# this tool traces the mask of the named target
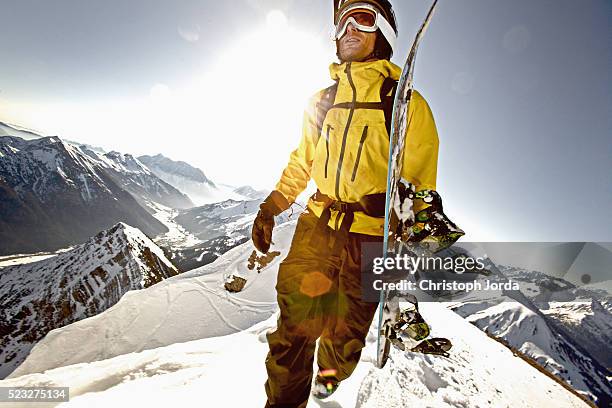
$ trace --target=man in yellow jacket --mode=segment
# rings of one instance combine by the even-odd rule
[[[338,63],[330,64],[330,75],[336,84],[313,95],[304,115],[303,132],[299,146],[291,153],[289,162],[274,190],[262,204],[253,226],[253,243],[263,253],[269,251],[275,216],[287,209],[312,178],[319,191],[309,199],[307,210],[299,217],[289,253],[280,265],[276,287],[280,312],[277,330],[267,335],[270,351],[266,360],[268,378],[265,387],[268,398],[267,407],[305,407],[312,387],[315,346],[318,338],[317,364],[319,368],[312,391],[316,397],[325,398],[335,391],[341,381],[349,377],[358,363],[377,305],[363,301],[361,290],[360,248],[364,242],[382,242],[384,219],[384,196],[386,189],[389,146],[388,130],[390,110],[385,104],[394,92],[387,84],[396,85],[402,69],[390,62],[397,33],[395,17],[389,0],[334,0],[334,7]],[[437,167],[438,137],[432,114],[425,99],[415,90],[410,105],[402,177],[416,186],[417,190],[435,188]]]

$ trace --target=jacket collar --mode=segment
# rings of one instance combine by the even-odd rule
[[[382,59],[368,62],[351,62],[351,74],[355,77],[366,79],[375,80],[381,77],[385,78],[389,76],[396,80],[399,80],[402,70],[402,69],[388,60]],[[332,63],[329,68],[331,78],[335,81],[346,79],[346,75],[345,71],[347,62],[341,63]]]

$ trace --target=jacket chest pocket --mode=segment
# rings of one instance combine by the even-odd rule
[[[350,184],[352,189],[360,191],[367,191],[383,189],[386,187],[386,179],[388,164],[388,152],[389,148],[388,137],[384,123],[371,122],[361,126],[355,127],[352,140],[351,147],[345,161],[345,182]]]
[[[326,129],[324,136],[325,142],[325,154],[324,173],[324,177],[328,179],[328,172],[330,156],[330,133],[333,129],[332,125],[327,124]]]
[[[334,126],[326,123],[323,127],[315,148],[315,157],[313,166],[313,170],[319,180],[333,177],[332,171],[333,163],[332,163],[334,148],[333,144],[334,142]]]
[[[357,170],[358,170],[361,159],[364,146],[365,143],[368,136],[368,125],[365,125],[362,131],[362,132],[359,143],[357,153],[355,159],[352,173],[351,178],[351,182],[354,182],[356,178],[357,174]]]

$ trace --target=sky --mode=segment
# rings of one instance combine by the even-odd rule
[[[196,1],[124,0],[89,1],[75,0],[0,0],[0,120],[34,129],[43,133],[136,155],[158,153],[196,165],[217,182],[272,189],[301,135],[302,112],[309,96],[331,83],[327,66],[336,61],[334,45],[329,39],[333,1],[271,0]],[[440,137],[438,184],[448,215],[467,231],[470,241],[612,241],[612,106],[610,73],[612,69],[612,2],[605,0],[442,0],[420,48],[415,73],[415,86],[427,100],[433,112]],[[402,66],[415,33],[431,2],[423,0],[394,0],[399,27],[399,49],[392,61]]]

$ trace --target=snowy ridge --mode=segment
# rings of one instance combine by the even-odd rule
[[[14,124],[10,124],[2,122],[0,122],[0,136],[13,136],[22,138],[27,140],[40,138],[42,136],[39,132],[20,126]]]
[[[63,142],[59,137],[47,137],[31,140],[6,136],[0,138],[0,204],[4,210],[0,215],[0,254],[28,253],[53,250],[84,241],[99,231],[110,227],[120,221],[126,222],[153,236],[165,231],[165,227],[136,202],[133,196],[121,187],[101,164],[87,155],[80,148]]]
[[[99,313],[112,306],[128,291],[145,288],[177,274],[176,270],[160,248],[138,230],[120,222],[109,230],[101,232],[86,242],[51,258],[36,262],[0,269],[0,341],[0,378],[6,376],[22,361],[35,343],[51,330]]]
[[[0,164],[0,172],[4,175],[4,179],[11,184],[16,185],[18,193],[25,194],[25,185],[32,184],[32,191],[41,202],[48,201],[50,192],[57,191],[62,188],[57,182],[63,183],[79,190],[83,199],[87,201],[93,200],[92,193],[96,194],[99,189],[101,194],[110,193],[110,191],[96,171],[95,167],[77,148],[64,143],[57,137],[46,137],[30,141],[15,137],[1,137],[0,142],[0,150],[3,154],[3,160]],[[75,164],[85,171],[75,174],[68,169]]]
[[[215,187],[215,184],[209,179],[205,175],[201,170],[192,166],[185,162],[172,160],[160,154],[155,155],[157,156],[150,156],[144,155],[137,158],[144,163],[155,172],[155,171],[160,170],[168,174],[172,174],[194,182],[210,185],[210,187]]]
[[[153,156],[141,156],[137,159],[143,163],[156,175],[165,182],[186,193],[197,205],[201,205],[218,201],[228,198],[227,193],[222,190],[209,179],[205,175],[200,169],[194,167],[183,161],[174,161],[160,154]]]
[[[611,398],[607,395],[606,374],[601,372],[600,366],[589,356],[562,337],[539,315],[530,310],[522,304],[508,301],[504,302],[468,316],[467,320],[488,333],[507,342],[522,353],[534,359],[540,366],[566,382],[573,388],[595,400],[604,407]]]
[[[242,407],[263,406],[265,402],[264,383],[266,374],[264,362],[267,350],[265,333],[274,328],[277,317],[274,286],[281,255],[259,273],[247,268],[247,260],[253,248],[250,242],[230,250],[210,265],[171,278],[142,291],[129,292],[117,304],[101,314],[52,331],[36,346],[23,364],[6,380],[0,382],[0,386],[62,385],[71,387],[71,401],[66,406],[108,406],[133,402],[154,407],[165,407],[180,400],[182,406],[213,406]],[[454,345],[450,359],[392,350],[391,360],[382,371],[373,367],[376,356],[376,322],[372,326],[357,370],[328,401],[309,403],[308,407],[382,407],[386,408],[414,406],[457,407],[508,406],[537,407],[548,406],[553,398],[556,407],[586,407],[585,403],[459,316],[438,303],[423,303],[420,308],[432,326],[433,335],[449,337]],[[292,221],[275,229],[273,251],[287,252],[295,225]],[[240,293],[230,294],[222,287],[225,280],[231,274],[247,278],[246,286]]]
[[[130,154],[124,154],[114,151],[103,154],[87,149],[83,147],[85,153],[113,176],[116,182],[133,195],[142,204],[146,205],[147,200],[154,201],[166,206],[177,208],[192,208],[194,205],[190,198],[182,192],[158,177],[144,164]]]

